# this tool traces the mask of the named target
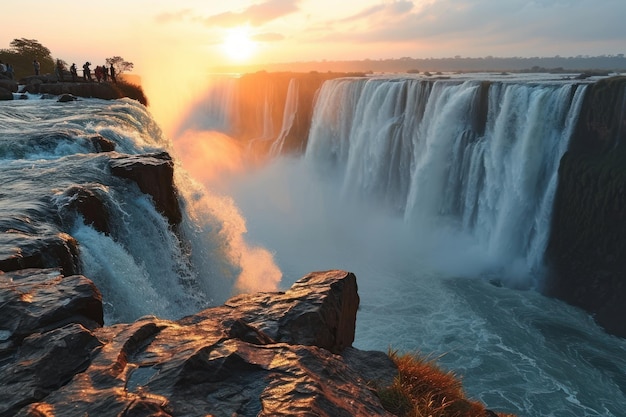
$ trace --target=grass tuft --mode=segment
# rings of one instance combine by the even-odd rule
[[[122,80],[118,80],[113,86],[120,92],[123,97],[127,97],[138,101],[145,106],[148,106],[148,100],[141,86],[127,82]]]
[[[395,351],[390,351],[389,355],[398,367],[398,373],[392,385],[378,390],[378,394],[385,409],[397,416],[407,417],[485,417],[494,415],[480,403],[466,399],[462,387],[461,381],[451,372],[445,372],[438,368],[434,361],[421,358],[413,354],[406,354],[400,355]],[[510,414],[495,414],[500,417],[516,417]]]

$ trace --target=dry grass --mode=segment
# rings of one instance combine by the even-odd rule
[[[398,367],[398,374],[391,386],[377,390],[383,405],[387,410],[396,415],[402,417],[481,417],[494,416],[482,404],[465,398],[461,382],[453,373],[440,370],[435,363],[412,354],[399,355],[396,351],[392,351],[388,354]],[[510,414],[496,414],[500,417],[516,417]]]

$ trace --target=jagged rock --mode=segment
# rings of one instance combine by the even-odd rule
[[[97,152],[110,152],[114,151],[116,146],[115,142],[98,135],[90,137],[89,139],[92,145],[93,145]]]
[[[0,389],[0,416],[12,416],[24,406],[43,399],[51,392],[59,388],[68,382],[77,374],[85,370],[90,363],[92,354],[101,344],[91,332],[81,325],[76,323],[72,323],[63,327],[43,333],[35,333],[25,338],[15,354],[13,362],[5,366],[0,366],[0,374],[2,378],[2,389]]]
[[[173,179],[174,165],[170,155],[166,152],[142,155],[126,155],[115,158],[110,161],[111,172],[116,176],[134,181],[142,192],[152,196],[156,209],[168,218],[170,224],[175,225],[180,223],[182,219],[182,213],[179,206],[177,194]]]
[[[85,225],[92,225],[96,230],[106,234],[110,234],[110,219],[109,212],[103,200],[98,191],[99,187],[97,184],[88,184],[84,185],[76,185],[69,188],[62,193],[68,203],[62,205],[62,209],[82,214]]]
[[[359,303],[356,278],[352,273],[334,271],[310,273],[299,280],[285,293],[263,293],[251,295],[241,295],[230,299],[221,307],[203,312],[183,319],[183,323],[199,323],[205,320],[212,320],[212,315],[230,316],[257,328],[273,340],[286,343],[318,346],[338,354],[345,348],[352,345],[354,338],[356,315]],[[261,310],[265,311],[262,317],[257,313]]]
[[[71,94],[70,94],[65,93],[60,95],[57,101],[60,102],[69,102],[76,101],[77,99],[77,97]]]
[[[342,358],[319,346],[300,344],[306,341],[314,341],[338,350],[346,348],[354,337],[354,318],[359,304],[355,276],[342,270],[308,274],[285,293],[266,293],[232,298],[224,306],[209,309],[178,321],[168,321],[146,316],[132,324],[120,324],[93,330],[98,341],[85,337],[72,365],[83,370],[62,386],[40,400],[25,406],[18,412],[18,416],[128,415],[145,416],[284,416],[299,415],[322,416],[390,416],[366,382]],[[9,389],[0,385],[0,398]],[[46,381],[48,386],[57,386],[59,381]],[[85,368],[84,359],[89,357],[90,363]],[[48,338],[59,340],[59,334]],[[352,333],[343,336],[342,330]],[[5,366],[0,371],[13,368]]]
[[[397,367],[388,354],[380,351],[364,351],[350,347],[344,350],[341,354],[345,362],[361,376],[366,381],[376,387],[386,387],[392,385],[397,373]]]
[[[0,234],[0,270],[5,272],[31,268],[53,268],[60,267],[64,275],[72,275],[78,273],[78,244],[74,238],[64,232],[53,235],[33,235],[29,233],[13,229]]]
[[[19,345],[24,338],[36,332],[44,332],[51,329],[58,328],[68,323],[79,323],[88,328],[94,328],[103,325],[102,301],[100,293],[93,283],[85,277],[78,275],[64,277],[59,269],[27,269],[0,274],[0,316],[2,320],[0,324],[0,342],[4,344],[0,351]]]

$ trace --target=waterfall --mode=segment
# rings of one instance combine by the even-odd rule
[[[434,230],[451,229],[471,238],[482,250],[493,272],[511,285],[526,287],[538,284],[547,239],[559,160],[566,149],[581,106],[586,86],[569,83],[507,83],[473,81],[423,81],[412,79],[374,79],[342,79],[327,81],[321,89],[314,112],[305,158],[310,165],[340,181],[343,197],[364,199],[372,204],[383,204],[402,215],[406,224],[418,234],[425,234]]]
[[[292,128],[295,120],[298,109],[298,98],[299,86],[296,79],[292,78],[289,83],[286,102],[285,104],[283,116],[283,122],[280,134],[278,136],[273,142],[270,148],[270,154],[275,157],[281,154],[285,143],[285,140]]]

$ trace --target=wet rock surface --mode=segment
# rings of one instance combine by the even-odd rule
[[[113,175],[134,181],[142,192],[152,196],[155,206],[162,214],[166,216],[171,224],[178,224],[182,219],[182,214],[178,202],[177,192],[173,180],[174,165],[170,155],[166,151],[161,153],[138,155],[126,155],[117,157],[111,160],[110,165]]]
[[[322,416],[388,416],[366,380],[368,355],[350,347],[353,339],[358,297],[355,275],[344,271],[328,271],[308,274],[284,292],[235,296],[225,304],[176,321],[145,317],[133,323],[101,327],[80,303],[69,302],[79,291],[38,296],[36,288],[6,289],[15,301],[23,294],[33,294],[27,303],[30,310],[37,310],[57,299],[57,307],[73,305],[65,320],[57,320],[60,326],[51,328],[35,320],[23,329],[2,333],[5,345],[0,362],[0,416],[65,416],[88,415],[165,416],[276,416],[299,415]],[[50,270],[31,271],[23,276],[0,276],[7,287],[20,280],[33,287],[38,279],[44,287],[51,281],[91,288],[84,277],[62,277]],[[349,352],[353,361],[345,360],[339,352]],[[393,364],[388,362],[387,374],[394,375]],[[351,363],[362,362],[357,371]],[[371,366],[380,367],[382,362],[376,360]]]

